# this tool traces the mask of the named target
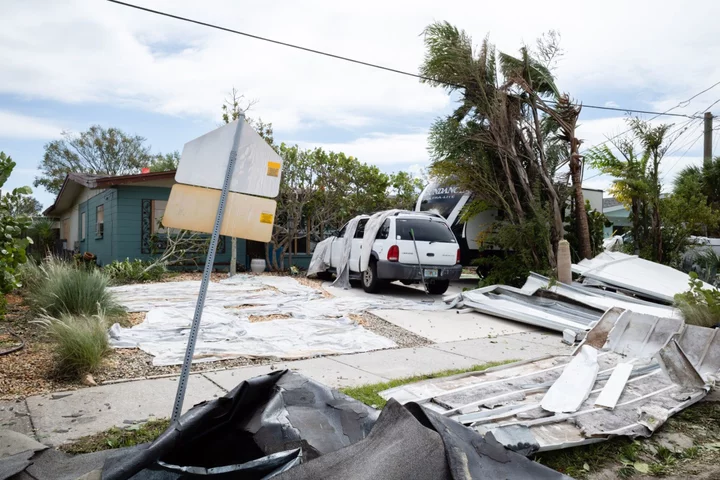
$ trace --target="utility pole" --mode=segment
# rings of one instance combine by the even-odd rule
[[[711,112],[705,112],[704,117],[704,149],[703,164],[705,168],[709,168],[712,164],[712,143],[713,121],[713,116]]]

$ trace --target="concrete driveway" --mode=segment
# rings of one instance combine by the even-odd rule
[[[558,333],[521,323],[498,318],[476,312],[461,313],[455,309],[432,311],[392,310],[383,309],[370,312],[386,321],[437,343],[452,342],[484,338],[493,338],[501,336],[523,336],[531,331],[540,334],[560,347],[562,336]],[[424,292],[422,285],[405,286],[398,282],[390,283],[378,294],[368,294],[359,286],[346,290],[332,287],[327,283],[323,286],[335,296],[371,296],[376,295],[387,298],[407,299],[417,301],[430,301],[443,304],[443,297],[460,294],[465,289],[477,288],[478,280],[474,279],[463,279],[452,283],[445,295],[429,295]]]

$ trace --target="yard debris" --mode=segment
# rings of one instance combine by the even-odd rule
[[[39,480],[58,478],[57,472],[63,472],[63,478],[77,478],[89,473],[107,480],[194,477],[209,474],[222,474],[245,478],[270,478],[281,480],[352,478],[416,479],[421,480],[481,478],[530,478],[544,480],[560,480],[570,478],[506,449],[490,436],[484,438],[474,431],[419,405],[402,405],[391,400],[380,413],[356,400],[294,372],[283,370],[244,381],[224,397],[197,405],[173,424],[151,444],[74,456],[50,450],[51,454],[37,454],[30,459],[42,468],[28,467],[28,457],[18,463]],[[6,466],[0,459],[0,472]]]
[[[688,291],[689,276],[679,270],[632,255],[628,255],[620,252],[609,252],[605,251],[592,259],[585,259],[572,266],[572,271],[584,277],[583,284],[610,288],[663,303],[670,304],[674,303],[674,295]],[[704,288],[715,288],[706,283]]]
[[[482,434],[490,434],[507,447],[527,454],[597,442],[615,436],[648,437],[671,416],[704,398],[720,375],[720,336],[715,329],[683,324],[682,320],[654,317],[626,310],[613,309],[607,312],[605,321],[598,322],[572,356],[555,356],[493,369],[487,371],[425,381],[379,392],[384,399],[394,398],[402,403],[415,402],[468,426]],[[598,374],[589,388],[589,394],[578,408],[548,406],[546,400],[556,386],[569,397],[574,395],[562,378],[575,369],[574,365],[597,348]],[[583,384],[594,378],[594,364],[587,358],[587,376],[575,384],[580,396],[585,393]],[[608,401],[599,397],[616,396],[619,389],[619,398]],[[609,330],[606,325],[613,319],[615,324]]]
[[[500,285],[490,286],[467,291],[446,300],[452,307],[463,310],[467,308],[498,317],[542,327],[563,333],[564,342],[571,344],[581,340],[606,312],[614,307],[659,317],[682,319],[680,311],[669,306],[655,303],[605,290],[584,286],[579,284],[567,285],[553,282],[548,278],[532,272],[521,289]]]

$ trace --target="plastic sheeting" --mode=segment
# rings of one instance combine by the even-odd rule
[[[393,341],[373,333],[345,318],[336,320],[286,319],[253,323],[230,313],[225,309],[217,307],[205,307],[193,359],[194,363],[220,360],[242,356],[251,357],[276,357],[286,359],[304,358],[319,355],[342,353],[352,353],[397,347]],[[149,311],[144,322],[131,328],[124,328],[116,324],[112,326],[109,333],[111,346],[118,348],[139,348],[154,356],[152,365],[182,365],[194,309],[163,307]]]
[[[281,294],[295,298],[301,298],[308,301],[322,296],[320,292],[310,287],[302,285],[292,278],[288,277],[238,275],[218,282],[211,282],[208,287],[205,306],[234,307],[251,304],[270,303]],[[200,287],[200,281],[182,281],[148,284],[135,284],[109,288],[116,300],[130,312],[142,312],[158,307],[195,307]]]
[[[352,219],[347,225],[344,237],[343,238],[343,252],[340,260],[340,264],[336,267],[336,278],[332,285],[339,288],[349,289],[351,286],[349,280],[350,269],[349,262],[353,239],[354,239],[359,221],[362,217],[359,216]]]
[[[359,271],[364,272],[368,268],[374,243],[378,232],[387,218],[394,215],[406,211],[397,209],[393,209],[386,211],[378,212],[372,215],[365,226],[360,255],[360,262]],[[405,212],[408,213],[415,213],[413,212]]]
[[[308,267],[307,276],[312,276],[322,272],[325,272],[331,267],[325,260],[328,254],[328,250],[333,243],[334,237],[330,237],[318,243],[315,248]]]
[[[214,361],[242,356],[257,357],[300,358],[323,354],[352,353],[396,347],[394,342],[365,329],[348,318],[349,314],[375,309],[433,310],[447,308],[441,304],[430,304],[387,297],[341,297],[323,298],[318,290],[302,285],[291,277],[239,275],[210,285],[193,362]],[[116,324],[111,327],[110,334],[111,345],[116,348],[139,348],[154,356],[153,365],[173,365],[182,363],[195,304],[199,282],[169,282],[156,284],[132,285],[113,289],[118,301],[132,311],[148,311],[145,321],[131,328],[124,328]],[[281,315],[287,318],[250,323],[250,315],[260,316]]]
[[[216,471],[241,472],[231,478],[272,478],[277,480],[354,479],[365,478],[435,480],[479,478],[503,478],[564,479],[568,477],[505,449],[495,441],[486,439],[469,429],[415,405],[402,406],[390,401],[378,418],[377,412],[355,400],[296,373],[284,371],[255,378],[242,383],[226,396],[195,407],[185,414],[152,444],[126,451],[124,455],[106,460],[102,474],[104,480],[143,480],[208,477],[182,473],[200,471],[210,468]],[[286,463],[278,465],[276,452],[281,452]]]

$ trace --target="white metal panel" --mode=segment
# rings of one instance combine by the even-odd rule
[[[185,144],[175,177],[176,182],[217,189],[222,189],[230,153],[232,149],[237,122],[242,121],[236,164],[229,187],[230,191],[268,197],[277,197],[279,190],[282,159],[258,133],[241,118]]]

